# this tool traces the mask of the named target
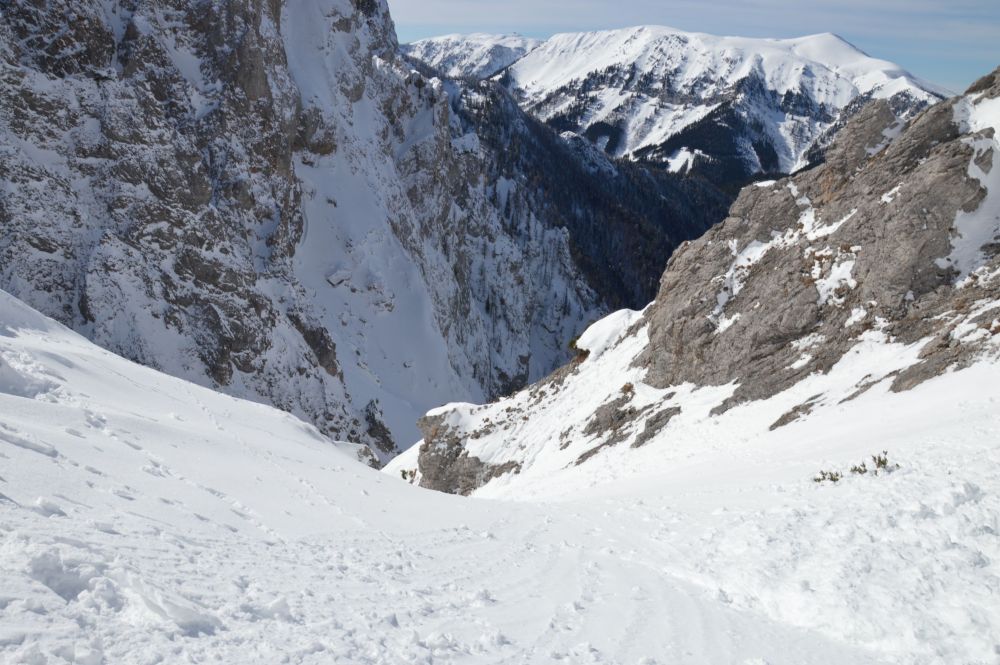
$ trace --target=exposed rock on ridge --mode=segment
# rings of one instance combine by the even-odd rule
[[[538,478],[628,453],[628,447],[668,446],[672,431],[699,431],[709,440],[720,417],[766,429],[786,427],[817,412],[851,402],[880,384],[894,391],[909,391],[931,378],[1000,356],[1000,143],[1000,69],[974,86],[968,95],[935,105],[901,129],[884,101],[867,106],[837,138],[821,166],[788,179],[745,188],[725,222],[676,252],[665,271],[657,300],[641,314],[620,313],[592,327],[580,341],[590,356],[515,396],[486,407],[460,405],[434,413],[440,430],[448,432],[447,441],[430,435],[418,451],[404,456],[393,465],[418,469],[417,479],[427,487],[448,491],[453,478],[428,451],[447,446],[450,458],[473,457],[488,469],[514,465],[520,475],[506,475],[501,482],[515,485],[530,474]]]

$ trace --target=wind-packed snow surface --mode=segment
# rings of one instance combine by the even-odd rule
[[[653,445],[629,472],[645,467],[641,476],[589,492],[583,479],[566,473],[513,492],[499,486],[491,493],[521,498],[560,491],[575,498],[561,503],[470,500],[425,491],[360,465],[349,445],[334,443],[285,413],[221,395],[120,359],[0,293],[0,661],[14,663],[662,663],[768,665],[994,662],[1000,638],[998,552],[1000,392],[996,366],[984,365],[938,379],[909,394],[890,397],[879,391],[775,436],[746,435],[741,418],[675,436],[670,449]],[[834,487],[811,482],[819,468],[841,468],[885,447],[902,467],[890,475],[853,477]],[[579,342],[592,350],[592,365],[618,365],[618,330],[633,318],[620,313]],[[875,342],[852,362],[888,367],[887,350]],[[613,461],[593,481],[627,476]]]

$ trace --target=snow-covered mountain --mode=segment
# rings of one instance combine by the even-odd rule
[[[810,150],[829,138],[828,132],[872,99],[886,99],[902,120],[948,93],[919,80],[892,63],[870,57],[835,35],[825,34],[786,40],[721,37],[654,26],[598,32],[559,34],[532,48],[503,72],[502,79],[528,111],[560,131],[571,131],[586,137],[613,156],[654,161],[676,172],[698,171],[725,185],[760,174],[787,174],[805,165]],[[472,76],[480,72],[476,55],[486,44],[503,42],[478,35],[465,42],[456,36],[420,42],[412,51],[415,56]]]
[[[476,33],[465,35],[453,34],[419,41],[401,46],[402,51],[406,54],[430,65],[448,77],[457,79],[466,78],[477,80],[487,79],[502,71],[542,44],[542,40],[527,38],[520,35],[495,35]]]
[[[484,495],[565,494],[567,487],[612,480],[647,468],[655,472],[705,445],[734,451],[819,436],[854,451],[861,447],[913,450],[912,445],[940,445],[920,431],[944,438],[978,394],[993,394],[986,385],[1000,377],[1000,69],[963,96],[934,106],[901,129],[887,101],[870,104],[839,134],[822,166],[778,182],[759,183],[744,189],[726,221],[677,252],[668,264],[657,300],[642,312],[622,311],[592,326],[577,342],[578,360],[517,395],[487,406],[455,405],[432,412],[421,422],[426,441],[394,462],[393,470],[412,470],[423,485],[445,491]],[[964,397],[935,401],[943,384]]]
[[[67,0],[40,3],[18,0],[0,14],[0,96],[0,287],[115,352],[162,371],[298,414],[331,436],[369,444],[383,461],[419,436],[414,421],[434,404],[457,399],[486,400],[541,377],[568,358],[567,342],[604,311],[649,300],[666,255],[709,223],[703,210],[726,206],[710,189],[604,163],[601,172],[523,112],[494,84],[459,86],[420,74],[401,56],[385,1],[323,0],[302,5],[252,0],[206,5],[202,2]]]

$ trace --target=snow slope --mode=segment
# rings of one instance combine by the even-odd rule
[[[119,359],[0,293],[0,661],[7,663],[427,663],[566,663],[772,665],[993,662],[1000,637],[997,525],[998,393],[995,369],[985,367],[944,378],[891,407],[912,425],[889,441],[878,428],[855,434],[886,415],[886,401],[874,398],[850,412],[859,418],[836,437],[826,422],[779,438],[695,438],[654,460],[660,474],[590,492],[563,503],[474,501],[422,490],[357,463],[352,452],[284,413],[217,394]],[[855,477],[837,486],[819,486],[809,479],[818,468],[844,465],[886,444],[903,468],[887,477]],[[925,429],[927,402],[954,403],[954,416]],[[615,339],[596,330],[586,341],[596,350]]]
[[[908,414],[900,420],[860,421],[868,440],[882,440],[917,423],[923,432],[958,418],[955,402],[916,399],[903,394],[929,380],[977,365],[966,381],[969,394],[992,395],[1000,347],[1000,219],[996,205],[1000,69],[977,84],[978,91],[942,103],[921,114],[874,154],[869,149],[893,118],[883,102],[873,104],[839,135],[826,163],[798,175],[745,188],[725,221],[674,254],[662,278],[657,299],[642,312],[622,311],[593,324],[577,341],[578,358],[551,376],[514,395],[487,405],[453,404],[431,411],[421,423],[424,442],[393,462],[392,469],[418,469],[425,487],[480,496],[563,497],[578,488],[661,470],[678,450],[700,447],[705,440],[771,442],[817,418],[854,423],[859,405],[870,403]]]
[[[1000,97],[1000,69],[977,85],[979,92],[942,103],[919,116],[874,155],[868,149],[894,120],[885,104],[874,104],[842,132],[823,165],[794,177],[745,189],[725,222],[679,250],[668,264],[657,300],[642,312],[622,311],[594,324],[578,340],[576,361],[516,395],[486,405],[452,404],[430,412],[420,424],[426,439],[386,467],[426,487],[483,498],[528,502],[630,499],[638,515],[656,505],[644,529],[618,515],[628,533],[664,533],[674,551],[664,568],[719,587],[719,598],[730,605],[875,649],[890,663],[991,663],[1000,655],[1000,550],[996,536],[1000,481],[1000,275],[992,181],[975,177],[993,156],[984,144],[997,132],[994,101]],[[936,260],[956,251],[970,264],[934,271]]]
[[[520,35],[494,35],[479,33],[464,35],[454,34],[419,41],[400,47],[403,52],[432,66],[446,76],[452,78],[465,78],[486,79],[500,72],[542,44],[542,40],[527,38]]]
[[[633,156],[657,147],[704,118],[735,97],[751,98],[745,109],[747,117],[760,121],[777,151],[781,173],[797,169],[813,142],[834,123],[839,113],[857,98],[889,98],[904,92],[923,102],[932,102],[945,92],[916,79],[892,63],[869,57],[835,35],[825,34],[786,40],[755,39],[688,33],[665,27],[645,26],[633,29],[556,35],[512,66],[509,73],[514,87],[523,95],[525,106],[547,121],[564,115],[572,108],[585,108],[578,121],[582,132],[602,122],[622,128],[625,137],[613,151],[616,156]],[[739,88],[748,80],[759,81],[762,90]]]
[[[762,73],[769,88],[781,94],[797,91],[806,85],[818,104],[843,107],[859,94],[873,93],[879,99],[907,88],[942,93],[946,92],[917,79],[890,62],[869,57],[839,37],[829,33],[784,40],[716,36],[703,33],[690,33],[663,26],[641,26],[629,29],[555,35],[516,64],[511,72],[529,98],[536,97],[602,70],[634,64],[638,74],[679,74],[680,78],[656,82],[664,90],[694,90],[698,86],[704,96],[726,89],[751,74]]]
[[[721,416],[709,415],[734,389],[679,386],[672,397],[641,383],[644,370],[628,366],[644,344],[644,335],[622,336],[636,317],[619,314],[593,326],[578,344],[592,351],[578,373],[548,395],[528,390],[495,406],[452,405],[439,411],[470,431],[493,421],[497,433],[465,442],[469,454],[497,465],[511,458],[523,464],[520,473],[504,475],[475,492],[474,496],[527,503],[603,498],[616,508],[604,508],[593,529],[608,533],[601,516],[618,523],[611,529],[627,544],[613,548],[626,558],[644,558],[643,543],[660,539],[666,555],[660,571],[715,588],[721,603],[875,650],[881,663],[991,663],[1000,653],[1000,547],[995,536],[1000,505],[1000,364],[989,362],[938,378],[906,394],[892,394],[884,377],[915,360],[918,350],[887,343],[875,333],[827,376],[817,375],[775,398],[738,407]],[[634,387],[633,407],[681,405],[681,412],[663,433],[638,449],[623,445],[581,465],[575,461],[597,443],[571,431],[628,383]],[[790,408],[814,395],[825,395],[808,420],[771,431],[769,426]],[[884,476],[852,475],[848,469],[863,462],[873,470],[872,456],[884,451],[896,469]],[[387,474],[416,469],[418,445],[389,464]],[[816,483],[812,479],[824,469],[845,474],[840,483]],[[856,392],[859,380],[875,383],[864,395],[844,404],[839,401]],[[504,422],[505,413],[514,413],[516,423]]]
[[[690,575],[667,572],[675,545],[641,527],[654,513],[633,510],[633,499],[540,507],[463,500],[421,490],[362,466],[345,446],[326,440],[313,428],[268,407],[235,400],[115,357],[0,292],[0,660],[11,663],[173,663],[214,661],[248,663],[677,662],[676,657],[714,663],[878,663],[877,655],[799,626],[784,625],[761,614],[732,609],[715,588]],[[634,529],[620,530],[628,514]]]

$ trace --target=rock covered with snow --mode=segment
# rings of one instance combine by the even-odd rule
[[[516,493],[561,475],[618,478],[639,449],[669,450],[677,437],[730,437],[734,422],[748,436],[762,436],[842,410],[865,395],[908,392],[933,378],[997,358],[1000,350],[1000,216],[995,205],[998,118],[995,112],[1000,92],[1000,70],[962,97],[938,104],[915,118],[901,131],[886,101],[877,101],[856,116],[831,147],[823,166],[781,181],[745,188],[725,221],[698,240],[685,244],[668,263],[656,301],[641,314],[619,314],[594,326],[580,338],[578,360],[527,390],[487,407],[463,406],[435,412],[422,446],[393,464],[414,469],[424,485],[445,490],[452,479],[439,462],[446,457],[509,473],[485,475],[479,493]]]
[[[670,259],[658,298],[642,312],[621,312],[590,327],[577,342],[577,359],[530,388],[490,405],[453,404],[430,414],[424,423],[425,442],[394,460],[386,471],[434,489],[541,505],[576,507],[581,496],[599,496],[608,501],[586,519],[600,521],[617,497],[631,497],[630,508],[614,515],[631,524],[629,515],[647,515],[638,530],[664,534],[668,560],[694,562],[695,578],[734,609],[783,619],[866,646],[887,663],[990,662],[1000,629],[995,607],[1000,578],[992,517],[986,507],[1000,488],[1000,219],[994,206],[1000,69],[961,98],[940,104],[898,128],[893,114],[883,103],[868,107],[839,136],[824,165],[789,179],[744,189],[729,218]],[[669,506],[698,505],[712,525],[697,538]],[[673,497],[648,515],[647,499],[636,493]],[[633,546],[611,547],[624,560],[637,554]],[[669,563],[661,571],[691,570],[692,563]],[[928,563],[941,557],[957,563],[939,568]],[[800,487],[786,483],[798,473]]]
[[[228,3],[170,2],[18,2],[0,16],[1,93],[7,102],[0,121],[0,178],[5,189],[0,214],[0,286],[118,354],[181,377],[291,411],[332,436],[367,443],[383,461],[419,436],[413,423],[428,407],[456,399],[480,400],[508,392],[544,375],[569,357],[566,344],[594,316],[651,297],[665,257],[682,241],[705,230],[691,211],[723,207],[712,193],[617,168],[598,174],[492,85],[463,87],[422,75],[401,57],[385,1],[328,0],[306,4],[244,0]]]

